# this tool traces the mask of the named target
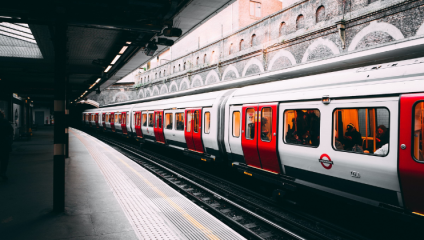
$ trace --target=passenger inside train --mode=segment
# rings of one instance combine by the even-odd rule
[[[414,139],[414,143],[413,154],[415,159],[419,161],[424,161],[424,138],[423,140],[424,134],[424,102],[419,102],[415,107],[414,131],[414,136],[413,134]]]
[[[176,123],[176,130],[180,130],[183,131],[184,129],[184,113],[176,113],[175,116],[177,125]]]
[[[153,127],[154,126],[153,113],[150,113],[149,116],[149,127]]]
[[[311,146],[315,147],[319,146],[320,138],[320,113],[318,109],[298,109],[294,110],[285,110],[285,132],[286,136],[285,139],[286,143],[294,144]]]

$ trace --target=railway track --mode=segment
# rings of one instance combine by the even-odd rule
[[[141,149],[133,145],[112,139],[100,134],[91,134],[96,138],[110,145],[160,178],[184,195],[208,211],[247,238],[252,239],[366,239],[349,231],[305,213],[293,210],[282,206],[271,199],[248,189],[189,165],[147,150]]]

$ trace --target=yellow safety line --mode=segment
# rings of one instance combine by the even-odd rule
[[[179,212],[192,224],[199,229],[210,239],[214,239],[218,240],[220,238],[213,234],[211,230],[204,226],[195,219],[177,204],[169,198],[166,194],[161,191],[156,187],[149,181],[138,172],[129,165],[123,160],[116,156],[115,157],[119,160],[127,167],[136,174],[149,186],[157,193],[161,196],[175,209]],[[104,144],[100,144],[102,148],[106,149],[104,150],[110,150],[102,145]]]

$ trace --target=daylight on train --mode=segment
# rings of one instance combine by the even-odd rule
[[[21,1],[3,1],[0,5],[0,240],[260,240],[422,240],[424,221],[424,0],[56,0]]]

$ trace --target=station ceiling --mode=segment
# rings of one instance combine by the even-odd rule
[[[230,4],[235,0],[137,0],[115,1],[110,0],[28,1],[15,0],[2,3],[0,11],[0,94],[18,93],[18,95],[31,97],[34,101],[52,101],[54,92],[54,32],[55,22],[60,18],[65,20],[67,25],[67,73],[71,94],[71,100],[75,99],[88,90],[87,94],[99,87],[103,89],[118,81],[151,59],[153,57],[145,55],[145,47],[159,38],[177,41],[222,9]],[[163,36],[165,28],[172,29],[182,29],[182,34]],[[169,42],[162,45],[157,44],[156,54],[168,47]],[[114,64],[111,64],[124,47],[125,51]],[[99,84],[93,85],[97,80]],[[110,66],[109,70],[104,72]]]

